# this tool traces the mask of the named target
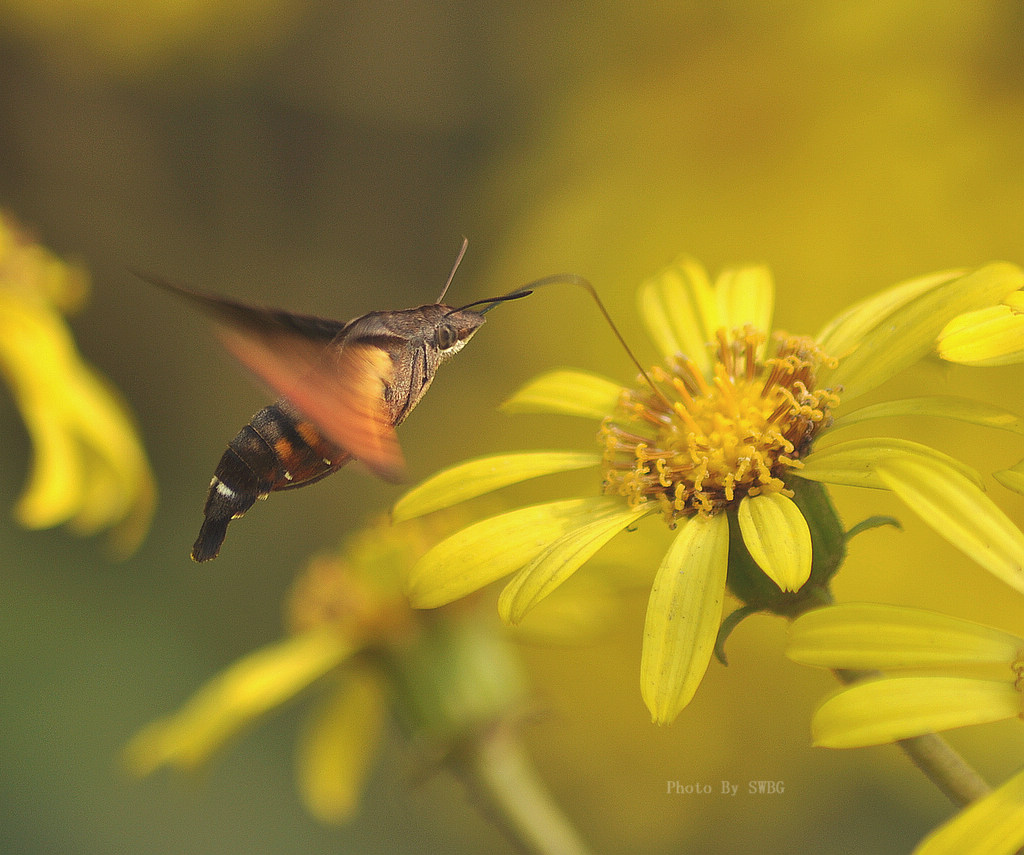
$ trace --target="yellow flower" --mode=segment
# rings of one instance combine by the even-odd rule
[[[132,552],[146,532],[153,509],[154,485],[148,464],[129,411],[107,381],[82,360],[60,312],[78,307],[88,287],[84,271],[66,264],[27,237],[11,219],[0,213],[0,366],[21,411],[33,443],[34,455],[28,484],[14,511],[19,522],[29,528],[47,528],[66,522],[83,535],[112,526],[114,547],[120,553]]]
[[[1021,717],[1024,712],[1024,638],[982,625],[924,610],[873,604],[841,604],[806,613],[792,623],[788,656],[800,663],[830,668],[898,670],[911,673],[869,679],[838,692],[822,704],[813,717],[812,730],[816,745],[841,748],[880,744],[949,728]],[[1024,775],[1022,771],[932,833],[915,852],[920,853],[977,853],[981,855],[1015,854],[1024,843]],[[972,675],[971,670],[995,669],[995,676]]]
[[[467,735],[494,724],[521,700],[522,685],[515,661],[490,622],[465,609],[443,615],[412,612],[402,592],[404,575],[432,538],[427,526],[379,524],[351,537],[339,555],[315,559],[295,583],[288,605],[289,636],[243,657],[201,688],[179,711],[146,727],[131,740],[124,755],[131,771],[144,776],[165,765],[190,770],[204,765],[218,748],[246,727],[315,686],[320,696],[302,731],[296,757],[297,783],[309,812],[324,822],[343,822],[355,813],[363,781],[376,751],[386,714],[390,711],[410,737],[443,755]]]
[[[979,799],[927,836],[915,850],[913,855],[1015,855],[1024,845],[1024,770],[1013,776],[989,794]]]
[[[1015,291],[1002,300],[999,304],[968,312],[951,320],[941,332],[937,344],[937,351],[940,357],[948,361],[977,366],[993,366],[1019,363],[1024,361],[1024,291]]]
[[[971,273],[943,272],[898,285],[848,309],[814,338],[770,332],[774,298],[772,278],[764,267],[725,270],[712,285],[701,265],[685,257],[642,286],[639,295],[641,317],[665,360],[628,387],[588,372],[558,369],[525,385],[506,405],[507,410],[566,414],[599,420],[603,453],[533,452],[484,457],[444,471],[405,495],[395,507],[396,519],[409,518],[531,477],[589,467],[603,467],[603,494],[524,507],[477,523],[436,545],[415,567],[408,586],[413,605],[430,608],[447,603],[514,572],[498,601],[502,618],[513,625],[616,535],[647,517],[659,517],[678,533],[659,566],[648,603],[641,668],[642,693],[656,723],[671,722],[693,696],[709,664],[722,613],[726,585],[750,607],[791,615],[829,599],[827,582],[842,561],[845,539],[822,483],[890,489],[941,534],[1009,584],[1024,592],[1024,536],[980,489],[980,476],[958,461],[919,443],[882,437],[834,442],[840,428],[878,417],[913,414],[949,417],[1023,433],[1022,420],[998,408],[963,399],[927,397],[885,402],[850,411],[848,403],[933,352],[937,337],[951,318],[1000,301],[1024,284],[1024,273],[1010,264],[993,264]]]
[[[1022,714],[1022,675],[1024,671],[1024,639],[999,630],[925,610],[883,605],[850,603],[831,606],[805,613],[792,623],[787,655],[796,662],[835,669],[941,669],[938,675],[887,676],[868,680],[843,690],[825,702],[815,715],[812,727],[815,744],[835,748],[881,744],[934,731],[1016,717]],[[960,674],[964,667],[999,666],[1000,675],[993,679]]]

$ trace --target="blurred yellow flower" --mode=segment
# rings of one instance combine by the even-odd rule
[[[498,600],[502,619],[514,624],[621,531],[654,514],[678,531],[656,574],[647,611],[641,668],[642,693],[656,723],[671,722],[692,698],[708,666],[720,624],[726,584],[750,607],[791,615],[829,599],[826,583],[841,563],[845,537],[820,482],[891,490],[938,532],[1007,583],[1024,592],[1024,535],[981,490],[978,473],[940,452],[915,442],[877,437],[837,443],[831,440],[838,429],[875,417],[911,414],[941,416],[1024,433],[1021,419],[998,408],[963,399],[928,397],[886,402],[851,411],[840,405],[870,390],[933,352],[937,336],[952,318],[1002,300],[1024,284],[1024,272],[1010,264],[993,264],[968,274],[947,271],[900,284],[846,310],[814,339],[779,333],[769,340],[774,302],[773,279],[763,266],[725,270],[712,285],[701,265],[684,257],[640,288],[641,317],[666,362],[645,372],[634,389],[588,372],[561,369],[541,376],[516,393],[506,406],[509,411],[558,413],[600,420],[604,453],[534,452],[479,458],[444,471],[406,494],[394,508],[395,519],[405,519],[539,475],[602,465],[604,494],[525,507],[474,524],[437,545],[413,568],[408,587],[414,606],[441,606],[515,571]]]
[[[52,0],[43,4],[26,0],[8,0],[0,5],[0,21],[48,49],[51,61],[58,65],[73,62],[80,68],[94,65],[102,71],[132,74],[148,71],[178,56],[188,56],[191,65],[231,67],[242,57],[286,37],[307,6],[304,0],[206,0],[140,0],[129,5],[108,0]]]
[[[1024,716],[1024,638],[976,623],[924,610],[886,605],[850,603],[813,610],[797,618],[791,626],[788,656],[798,662],[833,669],[925,670],[929,673],[871,678],[839,691],[820,706],[811,722],[815,745],[840,748],[874,745],[961,726]],[[914,851],[928,855],[974,853],[981,855],[1012,855],[1024,844],[1024,771],[936,830]],[[998,669],[996,678],[963,673],[985,667]]]
[[[240,659],[201,688],[179,711],[146,727],[131,740],[124,755],[131,771],[144,776],[165,765],[189,771],[206,763],[214,752],[240,731],[316,685],[320,697],[300,736],[296,764],[299,789],[310,813],[324,822],[344,822],[356,812],[363,782],[375,754],[388,712],[412,739],[443,756],[471,734],[511,716],[522,699],[522,683],[516,661],[496,630],[500,627],[468,609],[432,615],[411,610],[403,594],[404,575],[433,538],[430,526],[411,524],[396,526],[380,523],[350,538],[337,556],[315,558],[295,584],[288,603],[289,636]]]
[[[147,531],[153,508],[155,494],[152,476],[131,416],[114,388],[82,359],[60,312],[77,308],[87,291],[87,276],[81,269],[65,264],[41,246],[31,241],[12,219],[0,213],[0,367],[24,419],[35,449],[28,483],[14,511],[19,522],[29,528],[45,528],[68,522],[76,532],[87,535],[111,526],[114,549],[123,554],[133,551]]]

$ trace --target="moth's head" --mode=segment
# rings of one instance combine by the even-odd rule
[[[457,353],[469,340],[484,322],[484,314],[498,304],[526,296],[531,292],[522,288],[498,297],[478,300],[457,308],[452,308],[442,302],[452,282],[468,246],[468,240],[464,237],[462,245],[443,289],[436,303],[413,311],[422,312],[424,317],[433,325],[432,345],[431,350],[443,360]],[[484,307],[477,311],[472,310],[479,306]]]
[[[439,305],[445,312],[438,325],[435,342],[439,347],[446,343],[452,348],[451,352],[455,353],[466,343],[485,321],[484,315],[499,304],[527,296],[532,292],[527,290],[519,289],[505,295],[476,301],[455,309]],[[484,307],[477,311],[473,310],[479,306]]]
[[[453,309],[442,304],[437,307],[443,311],[434,325],[432,345],[444,359],[458,352],[472,337],[485,321],[483,314],[468,308]]]
[[[446,357],[458,352],[485,321],[484,314],[499,304],[527,296],[532,292],[520,289],[498,297],[479,300],[458,308],[452,308],[440,303],[435,307],[443,312],[435,324],[433,345]],[[484,307],[477,311],[473,310],[479,306]]]

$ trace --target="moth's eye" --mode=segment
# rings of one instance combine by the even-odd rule
[[[456,329],[452,324],[443,323],[435,330],[435,343],[438,348],[442,350],[446,350],[452,347],[458,341],[458,334]]]

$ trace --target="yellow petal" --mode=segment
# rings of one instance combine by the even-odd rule
[[[62,318],[42,304],[19,300],[14,293],[0,291],[0,369],[7,377],[33,442],[33,461],[28,483],[15,511],[20,522],[30,528],[43,528],[69,521],[83,534],[126,521],[119,548],[130,552],[145,531],[152,511],[154,491],[150,470],[126,407],[108,383],[83,361]]]
[[[684,522],[659,567],[651,593],[646,616],[641,666],[642,695],[655,723],[664,724],[672,722],[693,697],[708,667],[721,619],[728,559],[729,528],[726,514],[719,514],[709,518],[698,516]]]
[[[352,645],[332,628],[320,628],[261,649],[243,658],[204,685],[177,713],[149,725],[133,737],[126,749],[126,761],[134,774],[145,775],[164,765],[172,765],[187,769],[195,767],[206,761],[213,751],[248,724],[289,699],[322,675],[338,665],[353,652]]]
[[[599,465],[601,457],[596,453],[550,451],[552,452],[526,452],[488,456],[466,461],[442,471],[413,488],[398,500],[392,511],[392,518],[397,522],[423,515],[496,490],[509,485],[544,475]]]
[[[85,481],[84,468],[78,445],[64,428],[55,412],[36,397],[23,396],[19,402],[22,416],[32,441],[33,455],[28,481],[15,507],[15,517],[22,526],[32,529],[48,528],[62,523],[73,517],[77,509],[81,507]]]
[[[870,603],[846,603],[806,612],[791,624],[787,656],[804,664],[830,668],[865,669],[885,669],[953,664],[1012,663],[1024,645],[1024,639],[987,626],[922,609]]]
[[[994,477],[1002,484],[1009,489],[1019,493],[1024,494],[1024,459],[1012,468],[995,472]]]
[[[607,512],[594,515],[586,524],[567,532],[517,573],[501,593],[498,606],[502,620],[511,625],[518,625],[529,611],[568,578],[614,536],[651,510],[645,504],[635,508],[610,507]]]
[[[623,390],[622,385],[594,373],[579,370],[561,369],[543,374],[527,383],[500,406],[503,411],[509,413],[551,413],[584,417],[601,420],[615,410]]]
[[[885,437],[871,437],[815,448],[813,452],[802,460],[804,466],[794,472],[802,478],[827,483],[884,489],[889,487],[877,472],[879,465],[894,458],[920,459],[926,461],[932,461],[953,470],[977,485],[983,483],[980,475],[970,467],[953,458],[927,446],[912,441]]]
[[[711,364],[707,346],[714,338],[714,332],[721,326],[715,296],[704,268],[697,261],[684,256],[642,285],[638,292],[639,308],[649,335],[663,357],[667,358],[682,353],[694,361],[704,373],[708,373]]]
[[[1019,363],[1024,361],[1024,313],[1012,310],[1008,305],[988,307],[961,315],[951,321],[940,334],[937,349],[939,356],[948,361],[970,365],[987,367]]]
[[[743,497],[738,509],[738,520],[744,543],[751,556],[762,570],[784,591],[797,591],[810,577],[812,551],[809,527],[800,510],[792,500],[783,495],[776,494]]]
[[[435,545],[412,567],[407,584],[407,593],[415,608],[434,608],[452,602],[526,565],[563,535],[590,522],[594,515],[622,508],[621,500],[609,497],[562,500],[521,508],[473,524]]]
[[[313,816],[326,823],[341,823],[351,818],[356,810],[366,775],[378,746],[384,718],[384,698],[378,677],[370,670],[353,668],[345,676],[345,680],[320,703],[301,734],[297,758],[297,778],[304,803]]]
[[[85,448],[84,457],[91,465],[82,506],[72,521],[73,528],[82,533],[90,533],[112,524],[115,549],[123,553],[133,552],[147,530],[154,505],[155,488],[147,460],[127,407],[109,383],[82,362],[65,387],[68,427],[80,438]]]
[[[849,748],[886,743],[935,731],[1014,718],[1020,713],[1020,695],[1010,681],[994,681],[957,677],[885,677],[859,684],[838,693],[826,701],[815,714],[812,721],[812,731],[815,745],[836,748]]]
[[[949,270],[930,274],[903,282],[875,294],[849,307],[827,324],[819,333],[816,340],[831,357],[843,359],[857,349],[866,334],[887,317],[912,300],[949,282],[964,276],[967,270]]]
[[[836,430],[872,419],[913,415],[948,418],[982,426],[1024,434],[1024,419],[1005,409],[970,399],[951,396],[923,396],[881,402],[846,413],[835,421],[828,429],[830,434]]]
[[[924,458],[892,457],[877,466],[877,473],[885,485],[891,490],[941,536],[1016,590],[1024,592],[1024,533],[972,482],[941,462]]]
[[[876,317],[874,325],[864,332],[854,350],[842,359],[835,371],[823,373],[820,379],[831,387],[843,386],[845,396],[851,398],[868,391],[931,353],[937,336],[950,320],[960,314],[995,303],[1024,284],[1024,272],[1014,265],[1003,263],[994,263],[953,281],[930,288],[887,314]],[[829,341],[821,341],[822,346],[831,356],[837,356]]]
[[[765,333],[770,332],[774,308],[774,283],[770,270],[764,266],[747,266],[724,270],[716,280],[715,289],[722,326],[729,330],[742,329],[748,324]]]
[[[991,793],[979,799],[927,836],[915,850],[913,855],[1015,855],[1024,845],[1024,770],[1015,775]]]

